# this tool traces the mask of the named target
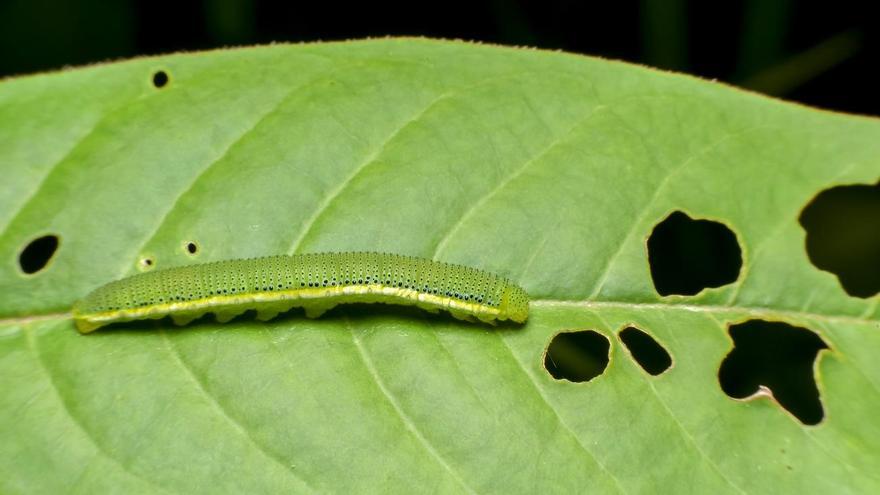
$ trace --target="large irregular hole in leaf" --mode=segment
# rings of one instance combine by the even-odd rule
[[[729,332],[735,346],[722,362],[719,373],[719,381],[722,389],[730,397],[740,399],[750,397],[767,388],[777,402],[804,424],[815,425],[823,419],[823,410],[814,374],[814,363],[819,351],[828,347],[818,335],[810,330],[780,322],[770,322],[762,320],[751,320],[744,323],[730,326]]]
[[[584,330],[586,331],[563,332],[556,335],[549,344],[544,357],[544,368],[557,380],[566,380],[574,382],[586,382],[602,374],[607,367],[609,362],[610,343],[606,337],[593,330]]]
[[[38,272],[45,268],[57,250],[59,243],[59,236],[52,234],[39,237],[30,241],[21,251],[19,255],[19,264],[22,271],[27,274],[33,274]]]
[[[655,376],[659,375],[672,366],[672,358],[665,348],[651,336],[645,332],[635,327],[626,327],[619,334],[620,339],[627,348],[635,361],[648,373]]]
[[[867,298],[880,292],[880,182],[876,185],[855,185],[835,187],[822,191],[805,207],[799,221],[806,231],[806,248],[810,261],[818,268],[835,274],[846,292],[852,296]]]
[[[694,220],[681,211],[675,211],[655,227],[648,240],[648,254],[652,279],[656,290],[661,296],[674,295],[694,295],[707,288],[713,288],[732,283],[738,278],[742,264],[741,251],[735,235],[729,228],[718,222],[707,220]]]

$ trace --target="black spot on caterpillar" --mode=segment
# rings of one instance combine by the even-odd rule
[[[250,309],[257,309],[257,318],[266,321],[294,307],[303,307],[307,317],[317,317],[340,303],[377,303],[414,305],[431,312],[446,310],[459,319],[492,323],[497,320],[510,320],[522,323],[528,318],[529,299],[525,291],[508,280],[488,272],[468,267],[401,255],[366,252],[345,252],[277,256],[221,261],[151,271],[115,281],[98,288],[74,305],[73,314],[78,331],[87,333],[110,323],[171,316],[175,323],[182,325],[212,311],[219,322],[225,322]]]

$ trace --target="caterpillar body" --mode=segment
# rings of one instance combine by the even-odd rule
[[[303,307],[307,317],[315,318],[341,303],[377,303],[414,305],[431,312],[446,310],[458,319],[491,323],[497,320],[510,320],[521,323],[528,318],[529,297],[523,289],[502,277],[474,268],[402,255],[368,252],[344,252],[277,256],[221,261],[163,269],[139,274],[109,283],[96,289],[74,305],[72,312],[78,330],[85,334],[112,323],[143,319],[158,319],[169,315],[176,324],[183,325],[210,312],[222,323],[248,310],[255,309],[259,320],[268,320],[294,307]]]

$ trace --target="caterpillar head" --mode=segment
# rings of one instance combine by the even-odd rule
[[[528,296],[524,290],[518,286],[510,284],[503,291],[499,306],[499,320],[504,320],[508,319],[518,323],[523,323],[528,319],[529,301]]]

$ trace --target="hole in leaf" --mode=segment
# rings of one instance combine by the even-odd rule
[[[154,86],[159,89],[165,87],[169,81],[169,77],[167,73],[163,70],[159,70],[154,73],[152,77],[152,82]]]
[[[545,353],[544,360],[544,368],[557,380],[565,379],[574,382],[583,382],[588,381],[602,374],[608,365],[610,344],[607,338],[597,332],[590,330],[585,331],[565,332],[557,334],[550,343]]]
[[[59,243],[59,239],[57,235],[45,235],[30,241],[22,250],[19,255],[19,264],[22,271],[27,274],[33,274],[45,268],[57,250]]]
[[[140,269],[143,270],[151,269],[156,261],[151,257],[149,256],[145,256],[140,259],[138,263]]]
[[[834,187],[821,192],[803,209],[799,220],[806,232],[806,248],[809,259],[818,268],[835,274],[846,292],[852,296],[866,298],[880,292],[880,183],[874,186],[858,185]]]
[[[653,337],[638,328],[632,327],[627,327],[620,332],[619,336],[624,345],[626,346],[633,358],[645,371],[654,376],[659,375],[668,369],[672,364],[672,360],[670,355],[663,346],[658,343]]]
[[[652,279],[656,290],[661,295],[694,295],[707,288],[714,288],[734,282],[738,278],[742,263],[741,251],[735,235],[729,228],[718,222],[707,220],[694,220],[682,212],[675,211],[655,227],[647,242],[648,254]]]
[[[828,347],[817,334],[805,328],[797,327],[785,323],[760,320],[751,320],[744,323],[730,326],[729,332],[735,346],[723,360],[719,372],[719,380],[722,390],[730,397],[740,399],[749,397],[757,393],[770,393],[777,402],[804,424],[815,425],[823,419],[823,411],[813,369],[819,351]]]
[[[198,244],[193,241],[189,241],[184,244],[184,248],[186,252],[192,255],[196,254],[197,253],[199,249]]]

